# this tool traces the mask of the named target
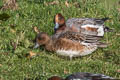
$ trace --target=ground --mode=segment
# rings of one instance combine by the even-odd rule
[[[32,79],[47,80],[48,77],[55,75],[65,77],[70,74],[76,72],[82,72],[101,73],[112,77],[119,78],[120,78],[120,27],[120,7],[119,0],[69,0],[68,4],[65,5],[65,0],[61,0],[57,1],[49,0],[44,1],[40,0],[17,0],[18,5],[18,9],[16,10],[10,10],[0,11],[0,14],[6,13],[11,17],[7,20],[0,20],[0,80],[23,80]],[[103,41],[104,42],[108,43],[108,47],[103,49],[100,48],[96,51],[89,55],[82,57],[76,58],[71,61],[65,57],[65,58],[60,57],[54,53],[45,50],[43,46],[37,49],[33,49],[33,45],[34,45],[33,41],[36,35],[36,32],[34,31],[34,27],[36,27],[42,32],[46,32],[50,35],[54,34],[53,33],[53,29],[54,25],[53,21],[54,15],[57,13],[61,13],[65,16],[65,20],[66,19],[73,17],[83,17],[100,18],[109,17],[110,19],[105,24],[105,25],[111,27],[109,28],[114,28],[114,32],[106,33],[105,34]],[[37,56],[33,57],[29,56],[29,54],[26,58],[26,55],[31,53],[32,54],[37,54]],[[2,1],[0,1],[0,5],[2,6],[3,5]]]

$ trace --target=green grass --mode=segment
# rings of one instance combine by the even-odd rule
[[[36,0],[22,0],[20,1],[18,0],[19,8],[18,10],[14,11],[10,10],[4,11],[0,11],[0,14],[5,13],[9,14],[10,18],[6,21],[0,21],[0,80],[17,80],[32,79],[47,80],[47,78],[53,75],[56,75],[64,77],[74,72],[85,72],[100,73],[111,76],[111,77],[120,78],[120,72],[116,71],[120,69],[120,30],[120,15],[117,9],[119,7],[118,3],[116,3],[120,0],[108,0],[108,3],[103,0],[104,1],[98,0],[69,0],[71,5],[69,6],[71,7],[66,7],[64,4],[65,1],[63,0],[56,5],[46,5],[42,3],[44,3],[52,1],[53,0],[46,0],[46,2],[34,2]],[[77,58],[71,61],[66,58],[62,58],[51,52],[49,52],[42,48],[35,49],[32,49],[33,45],[34,45],[33,41],[35,37],[36,34],[33,29],[33,27],[37,26],[40,31],[46,32],[50,35],[54,34],[53,33],[53,28],[54,26],[53,21],[54,15],[57,13],[62,13],[65,17],[67,19],[71,17],[89,17],[98,18],[109,17],[112,19],[104,23],[108,26],[115,29],[115,31],[111,33],[107,33],[105,34],[103,42],[109,43],[108,47],[103,49],[99,49],[92,54],[83,57]],[[24,55],[28,54],[31,51],[39,54],[39,56],[34,57],[31,59],[26,58]],[[14,50],[12,45],[12,42],[18,43],[17,48]],[[73,5],[76,1],[80,4],[78,5]],[[112,6],[104,7],[107,5],[111,5]],[[65,71],[69,73],[65,74]],[[118,5],[118,6],[114,6],[114,5]]]

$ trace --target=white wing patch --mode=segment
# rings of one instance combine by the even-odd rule
[[[83,28],[89,27],[94,28],[99,28],[104,26],[100,25],[102,26],[98,25],[87,24],[80,27]]]
[[[104,35],[104,31],[103,27],[99,27],[97,31],[98,32],[97,36],[103,36]]]
[[[101,25],[92,25],[89,24],[81,26],[81,28],[91,27],[92,28],[98,28],[97,33],[98,33],[97,36],[103,36],[104,34],[104,26],[103,25],[99,26]]]

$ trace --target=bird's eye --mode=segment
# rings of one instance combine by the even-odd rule
[[[62,17],[57,18],[60,20],[62,20]]]
[[[44,39],[42,37],[38,37],[39,41],[40,40]]]

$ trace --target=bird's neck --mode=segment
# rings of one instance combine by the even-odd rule
[[[66,26],[65,22],[64,24],[60,25],[59,28],[59,29],[64,30]]]
[[[50,37],[50,39],[45,45],[46,50],[50,51],[54,51],[54,44],[52,39]]]

